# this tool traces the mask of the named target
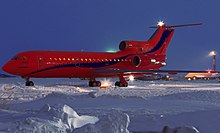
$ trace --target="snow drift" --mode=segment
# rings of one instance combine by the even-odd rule
[[[42,108],[42,109],[36,112],[32,113],[22,120],[17,121],[12,125],[16,125],[15,128],[9,129],[12,132],[43,132],[64,132],[71,131],[74,129],[79,128],[87,124],[92,124],[96,123],[99,119],[98,118],[93,116],[79,115],[70,107],[66,105],[60,105],[51,106],[47,104]]]
[[[88,124],[84,126],[81,128],[74,130],[74,133],[129,133],[128,129],[127,129],[130,122],[129,117],[127,114],[117,111],[112,111],[111,114],[108,114],[104,116],[95,124]]]
[[[130,121],[128,115],[124,113],[117,111],[112,111],[112,113],[106,115],[101,117],[100,119],[94,116],[80,115],[70,107],[66,105],[62,105],[60,104],[52,106],[48,104],[44,105],[39,111],[33,112],[21,112],[23,113],[15,112],[6,112],[10,114],[8,115],[19,116],[19,117],[12,122],[4,123],[4,124],[0,122],[0,131],[5,132],[16,132],[14,133],[27,132],[32,133],[36,132],[41,133],[48,132],[52,132],[71,133],[69,132],[78,133],[90,133],[88,132],[99,133],[105,132],[114,133],[114,132],[121,133],[129,133],[128,129],[127,129]]]
[[[165,126],[162,132],[163,133],[199,133],[199,131],[194,127],[182,127],[172,128],[174,129],[167,127],[169,126]]]

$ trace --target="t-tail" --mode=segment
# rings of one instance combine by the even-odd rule
[[[171,40],[175,30],[174,28],[180,27],[193,26],[197,26],[202,24],[203,23],[191,24],[178,25],[166,26],[167,25],[162,22],[159,22],[157,26],[152,26],[149,28],[157,28],[157,29],[148,41],[149,45],[150,43],[151,49],[143,53],[146,54],[163,55],[165,56],[166,54],[167,49],[169,44]]]

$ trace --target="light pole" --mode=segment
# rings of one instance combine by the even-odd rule
[[[213,58],[213,71],[216,71],[216,58],[217,52],[214,50],[210,52],[209,55],[210,56],[214,57]]]

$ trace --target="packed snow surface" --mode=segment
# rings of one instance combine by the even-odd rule
[[[184,80],[176,81],[136,81],[130,82],[127,88],[110,87],[105,89],[101,89],[96,87],[90,88],[86,80],[70,79],[33,79],[36,86],[32,87],[26,87],[23,80],[18,78],[5,78],[0,80],[0,132],[73,132],[82,133],[91,132],[98,133],[105,132],[109,133],[148,132],[152,131],[160,133],[164,130],[168,132],[189,133],[193,132],[210,133],[219,133],[220,127],[219,125],[220,121],[220,83],[217,81],[188,81]],[[116,81],[110,81],[113,83]]]

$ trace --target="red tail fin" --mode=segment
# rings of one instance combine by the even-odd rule
[[[157,30],[156,31],[148,41],[148,42],[150,46],[152,48],[143,54],[151,54],[162,55],[166,55],[166,51],[169,44],[171,40],[174,33],[174,29],[173,28],[181,27],[192,26],[197,26],[202,25],[202,23],[192,24],[177,25],[167,26],[162,21],[157,23],[159,24],[156,26],[152,26],[149,28],[157,28]]]
[[[160,40],[161,37],[164,31],[164,29],[160,28],[158,28],[149,39],[147,42],[148,46],[149,45],[147,49],[150,50],[154,48]]]
[[[166,55],[166,51],[172,37],[174,33],[174,29],[161,29],[162,33],[161,37],[157,40],[160,40],[155,44],[153,44],[154,47],[150,50],[144,53],[145,54],[155,54]]]

